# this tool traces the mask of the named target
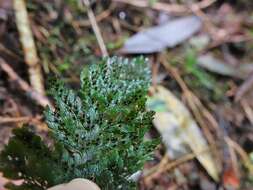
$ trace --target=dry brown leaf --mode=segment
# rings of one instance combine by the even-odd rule
[[[197,124],[192,117],[190,113],[183,103],[178,99],[167,89],[162,86],[157,86],[155,89],[151,87],[152,96],[147,103],[147,107],[152,110],[157,111],[153,122],[155,126],[161,134],[164,142],[167,146],[169,153],[175,152],[173,156],[182,156],[177,154],[179,153],[181,154],[188,150],[183,146],[186,145],[195,153],[197,158],[202,165],[208,173],[214,180],[218,180],[218,170],[216,166],[215,162],[210,152],[206,151],[209,147],[202,133]]]
[[[160,52],[167,47],[172,48],[188,39],[197,32],[201,29],[202,23],[201,19],[195,16],[186,16],[188,17],[183,17],[169,21],[167,23],[149,28],[134,35],[128,39],[125,43],[123,47],[120,51],[123,53],[131,54],[140,53],[149,53]]]
[[[241,65],[235,66],[234,66],[227,64],[221,60],[220,60],[216,58],[211,54],[205,54],[207,55],[203,55],[198,58],[198,63],[197,63],[199,66],[204,68],[211,72],[213,72],[221,75],[233,77],[243,79],[247,78],[253,71],[253,64],[249,63],[239,64]]]

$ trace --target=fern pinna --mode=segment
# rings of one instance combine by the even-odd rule
[[[15,129],[14,135],[0,155],[0,169],[6,177],[14,179],[24,179],[24,183],[20,186],[16,186],[12,184],[7,185],[12,189],[45,189],[53,185],[69,181],[75,178],[86,178],[94,181],[103,189],[136,189],[136,184],[128,179],[131,175],[142,168],[145,162],[151,158],[152,151],[158,142],[152,141],[144,140],[144,136],[152,125],[153,112],[145,110],[145,106],[147,91],[150,84],[150,72],[147,65],[147,61],[142,57],[136,58],[131,60],[114,57],[102,59],[101,63],[93,64],[83,70],[80,77],[81,83],[80,90],[76,91],[69,89],[61,82],[55,82],[49,93],[55,98],[55,110],[48,108],[45,111],[45,118],[52,135],[55,144],[54,148],[47,147],[40,138],[26,128]],[[23,138],[28,135],[30,138]]]

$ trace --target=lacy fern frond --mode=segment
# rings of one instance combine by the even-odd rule
[[[146,60],[142,57],[130,60],[121,58],[114,57],[103,59],[99,64],[94,64],[83,70],[81,77],[81,86],[80,90],[76,92],[65,87],[61,82],[57,82],[51,90],[51,94],[54,96],[56,105],[54,111],[48,108],[45,112],[46,120],[56,143],[62,146],[61,154],[57,160],[60,164],[64,177],[60,177],[64,182],[78,177],[91,179],[95,182],[103,189],[109,190],[120,189],[136,189],[136,184],[128,179],[133,174],[142,168],[145,162],[151,158],[151,154],[157,143],[154,141],[144,141],[144,135],[152,125],[153,112],[145,111],[145,105],[148,88],[150,84],[150,72],[147,66]]]

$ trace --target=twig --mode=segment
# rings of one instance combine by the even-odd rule
[[[243,109],[248,119],[251,123],[253,126],[253,110],[252,109],[246,100],[241,100],[240,102]]]
[[[107,18],[111,15],[112,12],[115,7],[115,4],[112,3],[110,7],[106,10],[105,10],[99,14],[95,16],[95,19],[97,23],[102,21],[103,20]],[[81,21],[77,20],[79,21],[74,21],[74,24],[79,27],[87,27],[91,25],[91,24],[90,20],[79,20]]]
[[[157,86],[157,82],[158,84],[157,78],[159,70],[160,62],[155,59],[154,61],[153,59],[152,70],[152,87],[153,85],[155,89]]]
[[[7,74],[11,80],[16,82],[22,90],[26,92],[29,97],[35,101],[40,105],[43,107],[45,107],[48,105],[53,108],[53,107],[48,99],[48,98],[34,90],[20,77],[17,74],[1,57],[0,60],[0,67],[3,71],[7,73]]]
[[[28,14],[26,8],[25,1],[23,0],[13,0],[13,4],[15,12],[16,20],[17,27],[19,32],[20,40],[21,43],[23,48],[25,61],[26,63],[29,67],[29,77],[31,85],[34,89],[35,90],[41,94],[45,94],[44,84],[43,82],[43,78],[40,65],[39,64],[39,59],[37,53],[35,44],[31,29],[29,23]]]
[[[194,5],[190,7],[193,13],[203,20],[203,23],[207,30],[210,34],[213,39],[217,39],[217,35],[220,33],[217,32],[218,30],[209,18],[201,9],[201,8],[198,7],[198,5]]]
[[[108,56],[108,53],[103,39],[99,28],[94,14],[91,8],[90,9],[90,4],[89,0],[82,0],[83,4],[87,7],[87,12],[91,25],[96,37],[100,48],[103,56]]]
[[[251,73],[251,74],[248,78],[248,80],[247,78],[239,88],[235,96],[235,101],[238,102],[244,95],[245,94],[252,88],[253,88],[253,73]]]
[[[18,61],[23,60],[21,58],[10,50],[5,47],[1,42],[0,44],[0,51],[2,51],[7,54],[7,55],[12,57],[13,58],[17,59]]]
[[[172,14],[183,14],[188,13],[192,11],[192,8],[194,8],[194,10],[207,8],[209,6],[213,4],[217,0],[204,0],[202,1],[188,6],[176,4],[168,4],[160,2],[155,2],[155,3],[151,5],[147,0],[112,0],[115,2],[123,3],[132,5],[138,7],[147,8],[151,8],[158,11],[163,11]]]
[[[237,177],[238,177],[242,174],[240,174],[238,161],[234,148],[233,148],[230,143],[226,142],[228,150],[230,156],[229,160],[227,160],[225,156],[224,159],[225,160],[226,160],[224,168],[223,166],[223,171],[225,168],[225,170],[231,166],[232,167],[234,172],[235,172]],[[230,163],[229,161],[230,159],[231,161]],[[226,139],[226,138],[227,137],[223,138]]]
[[[196,153],[190,153],[183,156],[171,162],[170,163],[166,156],[165,158],[167,158],[161,163],[153,168],[151,168],[151,172],[144,174],[144,179],[145,181],[149,181],[153,179],[154,177],[159,175],[160,174],[165,173],[163,172],[168,171],[182,164],[195,158],[198,154],[202,154],[208,151],[210,149],[206,149],[194,154]]]
[[[249,91],[253,88],[253,73],[251,73],[251,74],[243,83],[239,88],[236,93],[235,98],[235,102],[240,102],[241,105],[247,117],[252,124],[253,124],[253,111],[249,104],[248,104],[246,100],[242,99],[243,96]]]
[[[165,167],[164,166],[168,163],[169,159],[168,154],[165,154],[159,163],[159,164],[151,168],[146,171],[143,172],[143,176],[144,178],[149,176],[156,172],[156,171],[161,170],[163,170],[161,169]]]
[[[28,122],[32,120],[32,118],[30,117],[25,116],[23,117],[13,117],[15,118],[11,117],[4,117],[0,116],[0,124],[9,123],[15,123],[24,122]]]
[[[182,158],[177,159],[174,161],[170,163],[169,163],[166,165],[163,164],[163,167],[158,167],[158,170],[154,170],[156,171],[152,173],[147,174],[149,175],[144,176],[144,180],[147,181],[153,180],[154,176],[158,176],[160,174],[164,173],[164,172],[176,167],[179,165],[191,160],[195,158],[197,156],[193,153],[191,153],[186,155],[181,157]]]
[[[251,175],[253,175],[253,165],[250,160],[247,154],[238,143],[234,141],[230,138],[228,136],[224,138],[226,139],[225,140],[227,144],[228,144],[236,151],[243,161],[244,167],[247,168]]]
[[[0,116],[0,124],[9,123],[20,123],[20,122],[24,123],[31,122],[35,123],[39,121],[42,117],[38,117],[34,118],[30,116],[16,117],[4,117]]]

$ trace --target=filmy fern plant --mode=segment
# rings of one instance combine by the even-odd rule
[[[107,190],[122,189],[136,189],[136,184],[128,179],[132,174],[141,169],[146,161],[150,159],[157,142],[144,140],[144,136],[151,126],[153,113],[145,110],[145,105],[147,92],[150,82],[150,72],[147,66],[147,61],[142,57],[136,58],[131,60],[114,57],[103,59],[100,63],[94,64],[84,70],[81,74],[81,87],[79,91],[76,91],[66,88],[62,82],[55,82],[50,92],[53,96],[55,100],[55,110],[48,108],[45,111],[45,117],[52,134],[52,138],[54,141],[54,148],[46,146],[40,137],[29,131],[27,128],[15,129],[14,134],[0,156],[0,169],[6,177],[14,179],[24,179],[23,185],[19,186],[8,184],[9,189],[30,189],[41,190],[57,184],[67,182],[75,178],[86,178],[94,181],[103,189]]]

